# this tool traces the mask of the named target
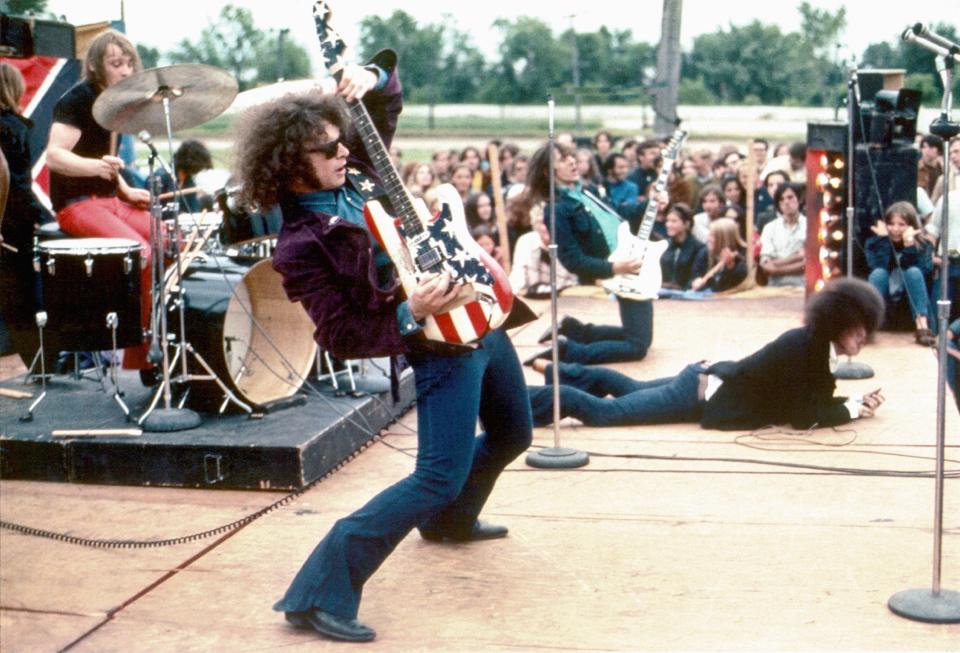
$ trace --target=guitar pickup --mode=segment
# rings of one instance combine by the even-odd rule
[[[426,271],[430,270],[440,264],[442,260],[441,254],[436,246],[429,249],[418,254],[416,258],[417,267],[421,270]]]

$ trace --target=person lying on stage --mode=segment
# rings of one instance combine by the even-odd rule
[[[477,519],[502,469],[531,444],[532,424],[520,362],[503,328],[488,332],[475,347],[457,347],[440,356],[417,337],[425,318],[450,302],[457,292],[448,273],[426,276],[405,300],[401,294],[394,263],[375,241],[363,215],[363,192],[371,191],[379,178],[346,114],[343,101],[361,97],[388,149],[403,105],[394,52],[385,49],[374,57],[372,67],[348,66],[332,94],[290,95],[253,109],[245,117],[235,155],[244,201],[253,208],[281,205],[283,222],[272,264],[281,273],[287,297],[302,304],[316,326],[315,338],[322,348],[343,359],[404,355],[414,369],[416,385],[418,453],[414,472],[371,499],[365,506],[337,522],[310,555],[275,608],[295,627],[313,629],[331,639],[366,642],[376,637],[373,629],[356,621],[363,585],[415,526],[428,541],[471,541],[505,537],[508,528]],[[476,436],[478,417],[486,432]]]
[[[136,48],[125,36],[113,30],[106,30],[90,43],[83,65],[83,78],[60,98],[54,108],[47,151],[47,163],[50,169],[51,200],[61,229],[72,236],[87,237],[123,238],[141,243],[141,324],[146,329],[151,320],[151,217],[146,209],[149,203],[149,191],[129,187],[119,172],[124,163],[117,155],[117,135],[105,129],[94,120],[91,109],[102,91],[141,70],[142,66]],[[140,369],[144,383],[151,384],[157,380],[151,372],[157,367],[147,362],[148,340],[141,345],[124,349],[123,368]]]
[[[750,430],[772,425],[788,424],[797,429],[836,426],[858,418],[871,417],[885,400],[879,389],[860,397],[834,397],[835,383],[832,373],[838,355],[855,356],[881,323],[884,313],[884,301],[870,284],[853,278],[831,281],[807,302],[804,326],[791,329],[756,352],[740,360],[712,363],[701,361],[688,365],[676,376],[641,382],[611,369],[561,363],[559,368],[561,417],[571,416],[590,426],[616,426],[698,422],[704,428],[727,430]],[[535,425],[549,424],[553,418],[553,386],[528,387]],[[552,365],[539,360],[534,368],[543,371],[548,382],[552,380]]]

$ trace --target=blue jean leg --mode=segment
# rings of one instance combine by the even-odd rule
[[[697,421],[702,410],[702,402],[698,400],[699,375],[705,370],[701,364],[693,364],[685,367],[678,375],[645,382],[636,381],[617,372],[603,368],[582,368],[571,375],[565,375],[567,381],[576,385],[560,384],[560,417],[574,417],[589,426],[618,426],[671,423]],[[553,387],[549,385],[528,387],[535,424],[542,425],[552,423],[553,414]]]
[[[475,456],[479,450],[484,459],[502,460],[507,455],[500,452],[501,440],[485,440],[478,447],[475,432],[481,405],[500,398],[481,397],[482,383],[492,356],[505,356],[512,352],[512,345],[503,343],[495,333],[484,338],[484,347],[465,355],[454,357],[432,356],[413,361],[418,397],[418,452],[414,473],[382,491],[356,512],[338,521],[312,552],[295,577],[285,595],[273,608],[279,611],[303,611],[316,607],[344,618],[356,618],[364,584],[410,530],[456,501],[464,488],[473,484],[482,487],[492,486],[495,476]],[[504,414],[503,419],[510,424],[527,424],[527,431],[518,435],[519,442],[529,442],[529,412],[514,420],[512,415]],[[467,481],[470,476],[483,477],[483,482]],[[468,503],[479,511],[479,505],[473,500]],[[513,352],[513,363],[520,369]]]
[[[915,320],[919,315],[929,316],[928,303],[928,290],[924,276],[920,269],[916,267],[910,267],[903,270],[904,284],[912,316]]]
[[[653,333],[653,310],[652,301],[635,301],[618,297],[621,327],[604,325],[580,324],[577,328],[563,331],[568,338],[561,357],[562,362],[577,363],[586,365],[639,360],[645,357],[652,341]]]
[[[506,334],[501,331],[497,331],[484,339],[484,346],[490,351],[490,361],[483,376],[479,417],[484,431],[476,437],[472,467],[464,487],[456,499],[422,526],[447,534],[464,536],[468,534],[502,471],[508,464],[529,447],[532,439],[532,419],[530,406],[525,393],[526,385],[521,365],[514,348]]]

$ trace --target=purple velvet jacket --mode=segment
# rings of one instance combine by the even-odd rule
[[[283,276],[283,286],[289,299],[302,304],[316,326],[314,337],[319,345],[340,359],[351,359],[397,355],[408,352],[408,341],[401,335],[396,309],[402,298],[395,273],[385,287],[379,283],[369,236],[365,229],[330,214],[310,212],[299,207],[292,197],[281,198],[283,221],[273,259],[273,267]],[[370,92],[362,99],[388,149],[392,140],[402,108],[402,91],[396,69],[396,54],[390,50],[382,50],[371,61],[388,73],[388,80],[382,89]],[[380,180],[355,130],[349,130],[347,146],[349,150],[347,184],[358,185],[362,178]]]

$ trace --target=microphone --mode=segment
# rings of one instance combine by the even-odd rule
[[[158,153],[155,147],[152,142],[151,134],[146,130],[142,130],[137,134],[137,138],[148,147],[153,157],[158,157]]]
[[[920,23],[917,24],[904,30],[902,34],[902,40],[912,42],[938,55],[948,58],[953,58],[955,61],[960,62],[960,46],[929,31]]]
[[[934,43],[948,50],[953,54],[960,53],[960,45],[957,44],[929,29],[922,23],[918,22],[911,28],[915,35],[926,38]]]

